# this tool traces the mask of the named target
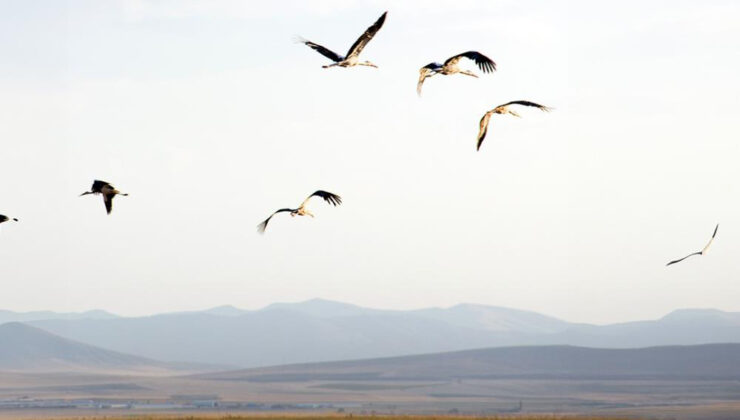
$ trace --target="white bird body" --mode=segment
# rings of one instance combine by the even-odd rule
[[[300,37],[295,38],[297,42],[302,43],[308,46],[333,61],[334,63],[322,66],[323,68],[340,67],[353,67],[358,65],[378,68],[377,66],[369,61],[359,61],[359,55],[365,47],[381,28],[383,26],[387,13],[387,11],[382,14],[378,20],[365,31],[355,42],[350,48],[345,57],[323,46]]]
[[[484,114],[480,121],[479,127],[479,131],[477,139],[477,150],[479,150],[487,134],[491,117],[495,114],[505,115],[508,114],[516,117],[521,118],[519,114],[511,109],[510,105],[520,105],[538,108],[546,113],[553,109],[530,101],[520,100],[516,101],[512,101],[498,106]]]
[[[680,262],[692,256],[699,255],[705,255],[712,244],[716,236],[718,229],[719,224],[717,224],[714,231],[712,236],[708,242],[702,250],[698,252],[695,252],[684,257],[680,259],[671,261],[666,265],[668,266]]]
[[[328,203],[334,206],[341,204],[342,200],[340,196],[323,190],[317,190],[306,198],[297,208],[283,208],[276,211],[256,227],[259,233],[264,233],[269,222],[276,214],[288,211],[291,217],[300,216],[307,216],[314,217],[314,215],[306,209],[306,206],[312,197],[317,196],[323,198]]]
[[[419,71],[420,75],[417,84],[417,92],[420,96],[422,87],[425,80],[437,74],[450,75],[458,73],[478,78],[476,74],[470,71],[461,69],[458,64],[462,58],[467,58],[473,60],[480,69],[485,73],[496,71],[496,63],[492,60],[484,55],[476,51],[468,51],[449,58],[442,64],[435,62],[430,63],[423,67]]]

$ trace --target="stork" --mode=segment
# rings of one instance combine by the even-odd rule
[[[369,61],[359,61],[359,55],[365,47],[381,28],[383,25],[387,14],[387,10],[379,17],[377,21],[366,30],[355,42],[350,48],[345,56],[340,55],[323,46],[299,37],[295,38],[297,42],[302,43],[308,46],[335,62],[321,67],[328,68],[337,66],[342,67],[352,67],[357,65],[366,66],[377,68],[377,66]]]
[[[112,210],[112,202],[113,198],[117,195],[128,196],[128,193],[122,193],[119,191],[109,183],[104,181],[95,180],[91,188],[91,190],[83,193],[80,196],[91,194],[102,194],[107,213],[110,214]]]
[[[341,204],[342,200],[340,196],[323,190],[317,190],[306,198],[299,207],[294,209],[288,208],[283,208],[276,211],[260,224],[257,227],[259,233],[264,233],[267,226],[272,217],[281,212],[290,212],[291,217],[298,216],[303,216],[307,215],[311,217],[315,216],[307,210],[306,206],[310,199],[315,196],[321,197],[328,203],[334,206]]]
[[[0,214],[0,224],[4,223],[5,222],[11,221],[11,220],[16,222],[20,221],[16,218],[11,218],[7,216]]]
[[[419,71],[420,75],[417,85],[417,92],[420,97],[423,83],[428,78],[438,74],[449,75],[458,73],[478,78],[476,74],[470,71],[460,69],[458,65],[459,61],[463,58],[467,58],[474,61],[483,73],[493,73],[496,69],[496,63],[492,60],[479,52],[475,51],[468,51],[449,58],[442,64],[435,62],[430,63],[423,67]]]
[[[541,111],[549,112],[553,109],[530,101],[519,100],[517,101],[512,101],[502,105],[500,105],[489,111],[484,114],[480,121],[480,126],[477,141],[477,150],[479,150],[486,136],[490,119],[493,114],[500,114],[502,115],[509,114],[516,117],[521,118],[519,114],[509,108],[512,105],[520,105],[539,108]]]
[[[719,224],[717,224],[711,238],[704,248],[701,251],[692,253],[692,254],[687,255],[687,256],[677,260],[671,261],[665,266],[668,266],[680,262],[692,256],[697,255],[705,255],[711,245],[717,233],[718,228]]]

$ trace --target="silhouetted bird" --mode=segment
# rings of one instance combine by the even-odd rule
[[[671,265],[682,261],[692,256],[697,255],[703,255],[707,252],[715,237],[717,233],[718,227],[719,225],[717,224],[711,238],[704,248],[701,251],[690,254],[680,259],[669,262],[666,266],[670,266]]]
[[[340,196],[323,190],[318,190],[307,197],[299,207],[294,209],[288,208],[283,208],[278,210],[257,226],[258,232],[264,233],[269,222],[274,215],[283,212],[290,212],[290,216],[301,216],[308,215],[314,218],[314,215],[308,211],[305,207],[311,198],[315,196],[323,198],[326,202],[335,206],[339,205],[342,201]]]
[[[494,114],[509,114],[521,118],[519,114],[509,108],[510,105],[520,105],[538,108],[543,111],[548,112],[552,110],[551,108],[528,101],[518,100],[520,101],[512,101],[502,105],[500,105],[489,111],[484,114],[480,121],[480,127],[477,140],[477,150],[479,150],[484,139],[485,139],[488,129],[490,117]]]
[[[449,75],[458,73],[478,78],[476,74],[470,71],[460,69],[458,66],[460,59],[464,57],[474,61],[479,68],[485,73],[490,73],[496,70],[496,63],[484,55],[476,51],[469,51],[449,58],[442,64],[434,62],[428,64],[420,69],[420,74],[417,86],[417,93],[421,96],[422,85],[426,79],[437,74]]]
[[[346,56],[342,56],[320,45],[299,37],[296,38],[296,41],[304,44],[315,50],[324,56],[335,62],[333,64],[321,66],[324,68],[328,68],[336,66],[345,67],[352,67],[357,65],[368,66],[377,68],[376,65],[368,61],[359,61],[359,56],[362,51],[383,25],[387,14],[387,11],[381,15],[379,19],[362,34],[349,49]]]
[[[20,221],[16,218],[10,218],[4,215],[1,215],[0,213],[0,223],[3,223],[11,220],[16,222]]]
[[[80,196],[91,194],[102,194],[107,213],[110,214],[112,210],[112,202],[113,198],[117,195],[128,196],[128,193],[122,193],[113,187],[110,183],[103,181],[95,180],[91,188],[91,190],[83,193]]]

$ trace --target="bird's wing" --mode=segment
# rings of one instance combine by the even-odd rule
[[[285,208],[283,208],[276,211],[272,214],[265,220],[257,226],[257,228],[258,232],[263,234],[264,233],[269,222],[273,216],[281,212],[293,211],[293,209]]]
[[[518,100],[516,101],[512,101],[505,104],[498,106],[500,107],[504,107],[510,105],[520,105],[539,108],[541,110],[547,112],[551,112],[552,108],[532,102],[523,100]]]
[[[307,197],[301,205],[300,207],[304,207],[312,197],[317,196],[323,198],[327,202],[335,206],[341,204],[342,200],[340,196],[326,191],[321,190],[317,190],[317,191]]]
[[[717,224],[711,238],[707,244],[703,249],[701,252],[701,254],[705,254],[710,247],[717,233],[718,227],[719,225]]]
[[[374,24],[367,28],[367,29],[355,42],[349,49],[347,53],[347,57],[359,55],[364,48],[375,35],[379,31],[383,25],[387,14],[387,11],[382,14]]]
[[[335,62],[341,62],[344,58],[332,51],[325,47],[302,38],[299,37],[295,39],[297,42],[302,43],[306,45],[328,58]]]
[[[482,117],[480,121],[480,125],[477,142],[477,150],[479,150],[487,134],[489,122],[492,115],[493,115],[493,111],[489,111]]]
[[[103,188],[107,186],[112,188],[112,186],[107,182],[99,180],[95,180],[92,186],[91,192],[100,192]]]
[[[419,70],[419,77],[417,85],[417,93],[420,97],[421,95],[422,86],[426,78],[431,77],[434,73],[433,67],[431,66],[435,63],[433,63],[423,67]]]
[[[700,255],[703,253],[701,252],[696,252],[680,259],[669,262],[666,266],[670,266],[671,265],[682,261],[692,256],[696,255]]]
[[[496,70],[496,63],[492,60],[484,55],[476,51],[469,51],[449,58],[449,59],[445,61],[444,66],[453,66],[457,64],[461,58],[465,57],[475,61],[476,65],[485,73],[489,73]]]
[[[108,214],[110,214],[112,210],[112,201],[115,196],[115,194],[104,194],[103,197],[107,213]]]

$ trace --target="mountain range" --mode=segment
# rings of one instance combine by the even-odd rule
[[[740,379],[740,344],[706,344],[691,346],[664,346],[634,349],[599,349],[569,346],[537,346],[493,348],[387,358],[301,364],[198,374],[193,376],[201,379],[225,381],[242,381],[259,383],[270,382],[340,381],[345,382],[444,381],[514,379],[579,380],[725,380],[736,381]]]
[[[573,323],[533,312],[491,306],[463,304],[444,309],[434,308],[407,311],[371,309],[338,302],[315,299],[298,303],[277,303],[255,311],[242,310],[231,306],[223,306],[202,311],[172,313],[133,318],[119,317],[103,312],[92,312],[85,314],[48,314],[48,318],[27,320],[28,324],[65,338],[111,350],[157,360],[223,364],[248,368],[284,364],[385,357],[466,350],[485,347],[564,345],[604,348],[633,348],[655,346],[718,343],[740,343],[740,314],[709,309],[689,309],[675,311],[660,319],[599,326]]]
[[[64,338],[31,326],[15,322],[0,324],[0,371],[11,372],[89,372],[126,373],[145,373],[149,375],[167,374],[213,370],[217,368],[216,366],[200,366],[185,364],[168,363],[103,349]]]

